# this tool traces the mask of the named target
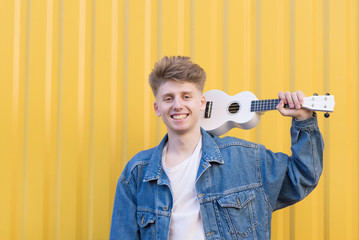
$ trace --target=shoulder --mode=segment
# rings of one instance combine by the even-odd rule
[[[204,159],[209,159],[209,161],[218,163],[220,164],[212,164],[212,167],[210,171],[214,171],[219,176],[225,176],[229,179],[242,179],[241,181],[243,185],[250,184],[258,182],[259,176],[258,172],[259,172],[258,166],[262,148],[260,144],[255,143],[238,138],[229,136],[225,137],[211,136],[214,144],[208,148],[204,149],[206,158]],[[207,157],[208,155],[214,158]]]
[[[256,149],[260,147],[260,144],[254,143],[249,141],[234,137],[228,136],[224,137],[212,136],[214,141],[216,142],[216,143],[220,150],[221,149],[232,147],[239,147],[248,148],[252,148]]]
[[[234,137],[219,137],[215,135],[212,135],[204,131],[203,136],[203,142],[202,149],[205,159],[211,160],[216,159],[217,162],[223,163],[224,159],[229,158],[233,158],[233,156],[256,156],[255,152],[258,152],[262,145]]]
[[[125,167],[121,175],[122,180],[129,181],[134,172],[142,171],[146,169],[150,162],[154,152],[155,148],[151,148],[151,149],[144,150],[139,152],[132,157],[128,162]]]

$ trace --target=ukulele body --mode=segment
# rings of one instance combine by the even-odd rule
[[[231,129],[235,127],[243,129],[250,129],[254,127],[259,123],[260,119],[260,113],[251,111],[251,102],[254,100],[258,100],[255,95],[251,92],[247,91],[242,92],[232,96],[227,95],[225,92],[218,90],[210,90],[204,94],[207,102],[206,113],[201,115],[200,122],[201,126],[207,131],[218,136],[223,134],[227,132]]]

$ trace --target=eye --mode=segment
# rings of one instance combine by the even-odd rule
[[[168,102],[172,100],[172,97],[167,97],[164,99],[167,103]]]
[[[184,99],[190,99],[192,97],[190,95],[186,95],[185,94]]]

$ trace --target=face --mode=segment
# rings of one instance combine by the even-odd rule
[[[193,131],[198,131],[200,127],[200,115],[204,109],[206,101],[200,90],[196,86],[194,83],[188,82],[180,82],[169,80],[160,86],[157,93],[154,108],[157,116],[161,116],[169,134],[184,134]]]

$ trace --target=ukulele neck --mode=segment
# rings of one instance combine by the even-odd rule
[[[281,99],[268,99],[266,100],[255,100],[251,101],[251,106],[250,111],[253,112],[260,112],[272,110],[275,110],[277,105],[279,104],[280,100]]]

